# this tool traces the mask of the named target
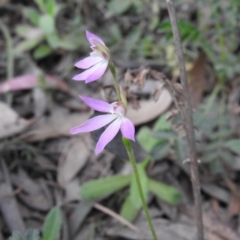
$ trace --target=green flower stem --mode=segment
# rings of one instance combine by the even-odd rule
[[[122,140],[127,152],[128,156],[133,168],[134,174],[135,176],[138,189],[142,204],[144,210],[149,226],[150,229],[154,240],[157,240],[156,232],[155,232],[153,224],[149,213],[147,205],[145,201],[142,189],[140,180],[138,171],[137,166],[134,155],[132,147],[131,142],[130,140],[123,137]]]
[[[114,83],[117,95],[119,101],[122,102],[121,94],[120,93],[120,89],[117,81],[116,72],[115,66],[113,62],[110,62],[109,65],[109,67],[114,79]]]
[[[136,162],[135,159],[132,147],[131,142],[130,140],[123,137],[123,143],[125,147],[129,158],[133,168],[134,173],[134,177],[135,176],[139,194],[141,199],[142,204],[151,232],[154,240],[157,240],[156,232],[155,232],[151,218],[149,213],[148,208],[145,201],[143,192],[140,180]],[[116,72],[115,66],[113,62],[109,62],[109,67],[114,79],[114,83],[118,99],[121,102],[123,102],[123,100],[121,96],[120,89],[117,81]]]

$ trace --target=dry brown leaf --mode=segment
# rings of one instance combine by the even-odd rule
[[[142,87],[146,84],[145,83],[147,76],[148,72],[149,74],[149,69],[145,69],[147,68],[143,69],[142,69],[134,79],[134,83],[137,84],[137,85],[139,89],[144,88]]]
[[[11,178],[15,185],[16,185],[24,191],[24,194],[23,192],[19,194],[20,199],[32,208],[34,208],[43,211],[47,211],[52,207],[52,203],[50,198],[47,195],[44,188],[43,187],[38,181],[35,181],[28,176],[27,173],[22,170],[20,170],[17,174],[13,174],[12,173]]]
[[[93,205],[96,200],[91,200],[87,199],[87,200],[82,199],[81,202],[76,205],[70,215],[68,220],[69,230],[71,238],[71,240],[88,239],[88,237],[84,238],[82,233],[83,229],[87,229],[85,228],[81,228],[80,232],[79,230],[80,228],[88,214],[91,210],[93,206]],[[75,236],[74,238],[72,237]]]
[[[61,136],[70,136],[69,132],[71,128],[75,127],[75,126],[79,125],[85,121],[90,117],[91,113],[89,112],[69,114],[70,113],[62,111],[64,112],[60,112],[53,114],[49,117],[40,119],[32,129],[28,133],[26,137],[25,137],[27,141],[39,141],[47,139],[54,138]]]
[[[124,81],[128,87],[130,85],[134,78],[130,72],[130,70],[127,70],[124,76]]]
[[[214,198],[221,201],[225,203],[229,203],[230,197],[230,195],[228,191],[224,189],[224,188],[212,183],[202,183],[201,188],[202,186],[202,190],[213,198]]]
[[[196,240],[196,236],[197,230],[195,226],[183,223],[178,223],[159,218],[153,220],[153,224],[155,227],[155,229],[157,236],[161,236],[161,240]],[[106,235],[113,238],[116,237],[120,237],[128,239],[137,240],[152,239],[152,237],[148,226],[147,221],[137,221],[135,225],[140,231],[137,233],[133,231],[126,228],[123,231],[122,227],[113,227],[109,226],[107,230],[106,231]]]
[[[220,210],[219,201],[213,198],[211,199],[211,203],[212,209],[213,211],[216,216],[220,216]]]
[[[167,112],[166,116],[166,120],[168,121],[172,119],[172,118],[178,114],[179,114],[179,110],[174,108],[172,109],[171,110]]]
[[[231,196],[228,207],[228,215],[230,218],[234,216],[239,214],[240,212],[240,191],[238,187],[231,179],[226,176],[225,177],[225,181],[227,185],[231,192]]]
[[[208,240],[226,240],[222,238],[213,233],[207,231],[206,233],[207,237]]]
[[[5,159],[1,158],[0,161],[0,209],[1,215],[9,230],[12,231],[17,231],[24,232],[26,229],[25,224],[19,210],[19,206],[15,197],[15,194],[20,193],[19,189],[15,191],[13,189],[11,180],[7,166],[5,163]]]
[[[205,76],[207,59],[205,54],[203,51],[198,57],[194,64],[192,68],[189,72],[190,82],[190,87],[192,102],[194,107],[196,107],[200,102],[204,91],[206,87],[206,83]]]
[[[229,218],[233,218],[231,217],[236,216],[240,213],[240,202],[238,197],[233,194],[232,194],[228,208],[228,214]]]
[[[65,151],[66,152],[66,156],[64,160],[60,163],[58,171],[58,181],[61,186],[65,187],[67,183],[71,181],[76,175],[84,166],[89,157],[90,152],[88,148],[88,144],[84,141],[82,136],[80,136],[75,139]]]
[[[211,211],[203,212],[203,220],[204,228],[208,230],[208,231],[217,235],[218,236],[228,240],[239,240],[240,238],[240,234],[225,223],[220,220],[213,215]],[[190,216],[193,220],[194,218],[194,209],[191,207],[181,206],[181,210],[188,216]]]
[[[47,108],[48,102],[47,93],[40,88],[34,88],[33,91],[34,107],[33,112],[34,110],[34,116],[37,118],[42,117],[44,113]]]
[[[24,232],[25,230],[25,226],[21,215],[20,214],[17,202],[14,195],[13,196],[13,192],[10,186],[6,183],[2,182],[0,185],[0,206],[1,214],[6,223],[10,230],[11,231],[19,231]]]
[[[127,113],[127,117],[136,125],[142,124],[148,122],[152,120],[160,115],[168,109],[172,102],[172,98],[168,90],[164,89],[163,89],[161,93],[157,102],[155,102],[151,100],[139,100],[140,106],[141,107],[137,110],[133,109],[133,108],[130,104],[128,107]]]
[[[43,169],[48,170],[56,171],[56,167],[54,163],[51,160],[44,156],[39,154],[37,154],[34,159],[38,165],[42,167]]]
[[[3,138],[8,137],[13,135],[18,134],[25,130],[33,121],[34,120],[27,120],[20,117],[17,112],[16,112],[6,104],[2,102],[0,102],[0,138]]]
[[[79,180],[76,178],[66,183],[64,187],[65,189],[65,199],[63,200],[68,201],[73,201],[80,200],[79,189],[80,189]]]
[[[221,222],[219,219],[212,216],[211,212],[204,212],[203,215],[203,221],[204,227],[210,231],[210,232],[214,233],[220,237],[224,238],[222,239],[235,240],[239,240],[240,238],[240,234],[225,223]]]

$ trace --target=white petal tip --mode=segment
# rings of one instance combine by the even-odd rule
[[[103,151],[101,150],[99,151],[98,149],[95,149],[95,154],[97,155]]]
[[[79,81],[86,81],[84,79],[80,79],[76,76],[75,75],[72,79],[72,80]]]
[[[74,135],[76,134],[74,130],[75,129],[71,129],[69,132],[69,134]]]
[[[93,80],[85,80],[85,83],[88,84],[92,82],[99,80],[97,79]]]
[[[128,139],[135,142],[135,137],[134,136],[132,137],[127,137]]]

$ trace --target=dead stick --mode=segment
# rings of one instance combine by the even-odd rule
[[[185,123],[184,123],[186,131],[189,148],[191,172],[191,179],[193,188],[195,204],[195,215],[198,232],[198,240],[203,240],[204,238],[202,215],[201,203],[200,186],[198,168],[198,164],[196,151],[194,131],[194,128],[192,116],[192,110],[190,94],[188,84],[184,58],[182,46],[178,27],[177,22],[175,9],[173,4],[171,0],[166,0],[172,28],[175,43],[176,51],[180,73],[180,77],[181,83],[183,87],[183,91],[186,104],[185,109],[185,119]]]

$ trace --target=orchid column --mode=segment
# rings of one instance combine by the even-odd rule
[[[73,77],[73,80],[81,81],[85,81],[85,83],[89,83],[101,78],[109,66],[114,79],[114,83],[118,99],[119,100],[110,104],[104,101],[83,96],[79,96],[89,107],[97,111],[105,113],[105,114],[94,117],[79,125],[70,130],[70,134],[75,134],[93,131],[108,125],[98,140],[95,151],[96,154],[100,153],[110,141],[112,141],[120,129],[123,137],[123,143],[126,149],[130,161],[132,165],[138,188],[140,198],[141,198],[143,208],[145,212],[150,229],[154,240],[157,240],[157,238],[144,197],[139,176],[136,162],[131,144],[131,141],[135,141],[135,129],[133,123],[126,117],[127,105],[126,97],[120,90],[117,80],[115,68],[114,64],[110,60],[110,52],[101,38],[87,31],[86,32],[86,36],[91,46],[92,51],[89,56],[80,61],[75,64],[76,67],[87,70]]]

